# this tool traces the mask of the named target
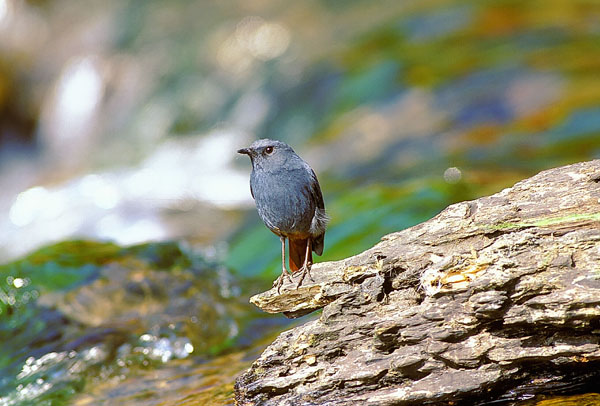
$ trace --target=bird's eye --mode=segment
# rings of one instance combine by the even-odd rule
[[[268,154],[274,153],[273,152],[274,148],[272,146],[268,146],[265,148],[265,152]]]

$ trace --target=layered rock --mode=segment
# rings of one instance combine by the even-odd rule
[[[510,399],[597,382],[600,368],[600,159],[545,171],[489,197],[453,205],[425,223],[385,236],[379,244],[358,255],[341,261],[316,264],[312,271],[313,281],[307,278],[297,291],[291,284],[254,296],[251,301],[266,312],[281,312],[292,318],[323,308],[320,317],[281,334],[236,382],[237,405],[412,405],[466,401],[475,402],[499,398]]]

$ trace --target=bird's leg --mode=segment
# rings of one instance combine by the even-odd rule
[[[307,242],[304,264],[300,270],[300,278],[296,286],[297,290],[301,285],[306,275],[308,274],[308,275],[313,282],[314,280],[310,272],[311,266],[312,268],[312,264],[309,260],[310,255],[312,247],[312,243],[310,238],[309,239],[308,237]]]
[[[287,275],[291,282],[291,278],[292,272],[287,269],[285,263],[285,242],[286,238],[282,236],[280,238],[282,249],[282,274]]]
[[[283,284],[283,280],[286,276],[292,283],[291,272],[286,268],[285,263],[285,237],[281,236],[280,239],[282,246],[282,272],[280,276],[274,281],[273,286],[274,288],[276,285],[278,294],[280,293],[280,289]]]

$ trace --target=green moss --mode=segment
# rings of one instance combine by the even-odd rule
[[[489,228],[497,230],[504,230],[525,228],[532,227],[545,227],[559,224],[572,223],[584,221],[600,221],[600,213],[577,213],[564,216],[553,217],[531,220],[523,222],[507,222],[490,225]]]

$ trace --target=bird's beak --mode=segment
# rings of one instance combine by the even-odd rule
[[[248,148],[243,148],[236,151],[241,154],[245,154],[251,156],[251,150]]]

